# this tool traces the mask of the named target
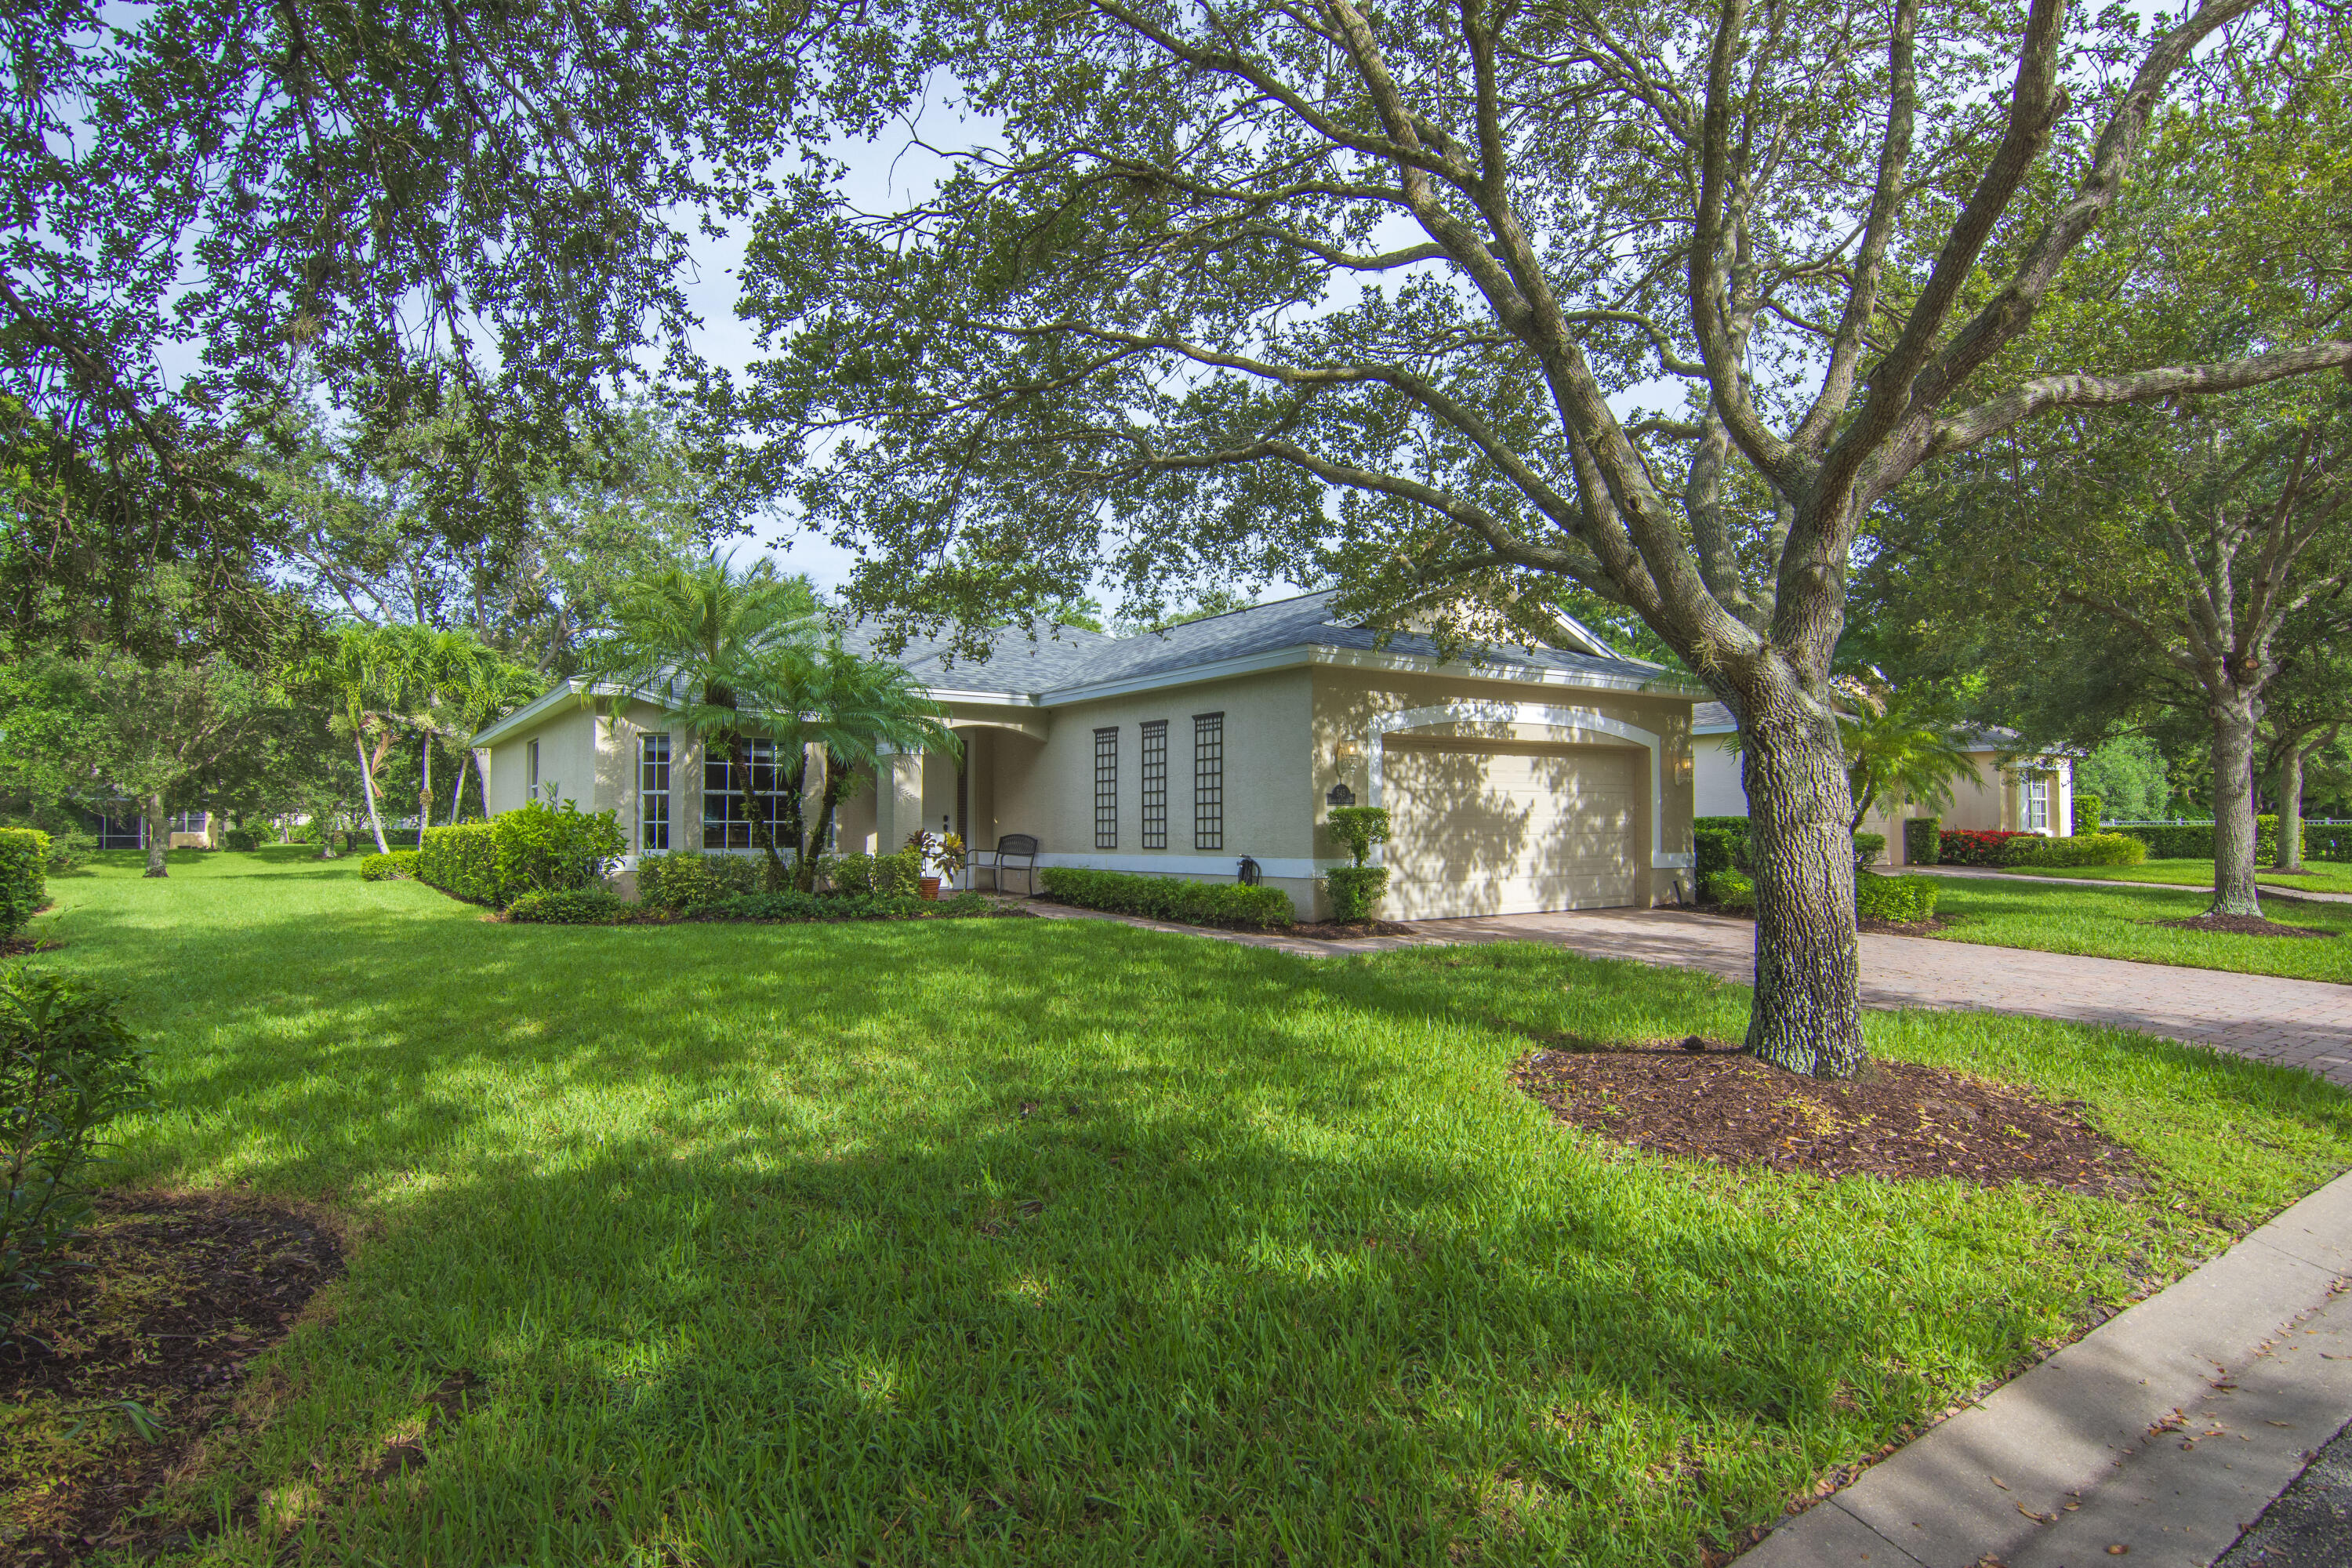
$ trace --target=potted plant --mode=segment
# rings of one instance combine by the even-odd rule
[[[920,898],[935,900],[939,898],[943,879],[950,878],[964,867],[966,857],[965,844],[960,836],[951,832],[937,833],[919,829],[908,836],[904,847],[918,853],[923,872],[919,883]]]

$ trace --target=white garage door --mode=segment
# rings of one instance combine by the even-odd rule
[[[1427,741],[1392,735],[1384,740],[1382,800],[1391,810],[1392,838],[1382,857],[1392,873],[1382,913],[1396,920],[1626,906],[1634,902],[1640,810],[1640,751],[1614,748]]]

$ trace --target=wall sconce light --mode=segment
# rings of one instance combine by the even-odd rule
[[[1362,760],[1365,753],[1362,742],[1353,739],[1341,739],[1335,747],[1335,759],[1342,764]]]

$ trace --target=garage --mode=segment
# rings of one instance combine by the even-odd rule
[[[1643,841],[1642,751],[1633,748],[1478,741],[1391,734],[1383,739],[1382,801],[1391,810],[1392,837],[1382,856],[1391,873],[1382,914],[1403,920],[1629,906],[1636,902],[1638,847]]]

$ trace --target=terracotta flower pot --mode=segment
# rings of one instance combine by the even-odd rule
[[[940,886],[940,878],[935,876],[920,878],[919,886],[920,897],[925,900],[935,900],[939,898]]]

